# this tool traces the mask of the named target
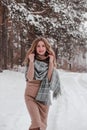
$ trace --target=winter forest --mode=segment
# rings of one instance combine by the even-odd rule
[[[63,69],[72,71],[87,72],[87,0],[0,0],[0,72],[4,69],[9,69],[20,66],[23,66],[23,62],[25,57],[26,52],[29,48],[31,44],[34,39],[35,38],[39,36],[43,36],[48,39],[54,50],[55,50],[57,62],[57,67]]]
[[[31,123],[31,119],[26,108],[24,96],[25,91],[26,87],[25,72],[25,67],[23,63],[27,51],[30,47],[34,39],[40,36],[44,36],[48,40],[55,52],[57,61],[57,70],[59,75],[61,92],[60,96],[55,101],[52,97],[52,104],[49,111],[48,118],[47,126],[47,130],[87,130],[87,0],[0,0],[0,130],[29,130],[29,128]]]

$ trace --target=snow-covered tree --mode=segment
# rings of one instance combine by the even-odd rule
[[[73,61],[74,62],[76,55],[78,55],[77,50],[85,49],[87,41],[86,39],[86,35],[83,34],[83,30],[82,26],[86,19],[84,16],[84,15],[87,11],[87,1],[85,0],[40,0],[34,1],[36,0],[10,0],[4,1],[6,0],[1,0],[4,5],[8,8],[9,12],[10,19],[12,19],[13,25],[13,32],[14,40],[13,42],[21,46],[24,46],[25,49],[30,46],[31,43],[34,38],[40,36],[40,35],[43,36],[47,37],[49,41],[50,41],[54,48],[56,48],[56,52],[58,60],[60,59],[64,59],[68,62],[69,66],[70,69]],[[83,55],[85,55],[85,51],[82,52],[84,52]],[[61,67],[61,62],[60,65]]]

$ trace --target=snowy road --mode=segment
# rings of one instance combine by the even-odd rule
[[[62,95],[55,101],[53,101],[52,105],[50,108],[50,110],[48,120],[48,126],[47,130],[87,130],[87,74],[85,73],[73,73],[61,71],[59,71],[60,80],[61,80],[62,91]],[[10,71],[7,70],[2,73],[0,73],[0,130],[28,130],[28,128],[30,124],[30,118],[27,111],[24,101],[25,80],[24,74],[23,73]]]

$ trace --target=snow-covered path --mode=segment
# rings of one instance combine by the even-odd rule
[[[61,80],[62,94],[56,101],[52,101],[52,106],[51,104],[48,120],[48,126],[47,130],[87,130],[87,74],[85,73],[75,73],[65,72],[60,70],[59,72],[60,80]],[[30,118],[27,111],[24,100],[25,80],[24,74],[23,73],[10,71],[7,70],[2,73],[0,73],[0,130],[28,130],[28,126],[30,125]]]

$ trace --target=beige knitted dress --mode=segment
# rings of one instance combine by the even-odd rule
[[[29,128],[29,130],[34,130],[34,129],[36,130],[35,128],[39,128],[40,129],[36,129],[39,130],[46,130],[47,124],[47,119],[48,115],[49,107],[48,105],[44,105],[44,104],[35,100],[35,97],[38,91],[40,84],[41,81],[40,80],[36,80],[32,79],[34,78],[34,64],[35,63],[31,62],[30,61],[28,70],[27,74],[28,82],[26,82],[25,97],[25,101],[29,114],[31,118],[31,124]],[[53,68],[53,63],[49,63],[48,74],[48,78],[50,81],[51,77]]]

